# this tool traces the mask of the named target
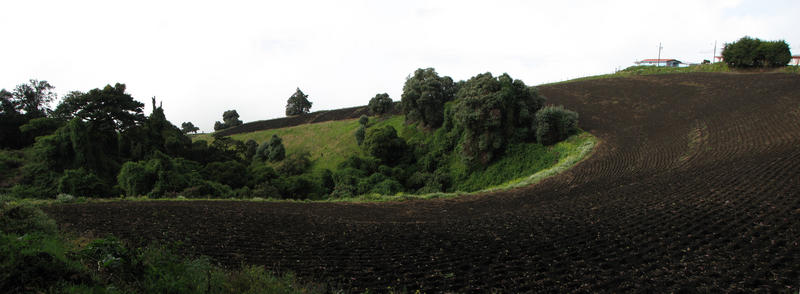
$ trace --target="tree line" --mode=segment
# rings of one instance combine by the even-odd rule
[[[93,197],[137,196],[164,197],[267,197],[303,199],[308,198],[346,197],[370,193],[393,194],[400,192],[419,193],[452,191],[459,174],[450,170],[452,159],[458,159],[469,170],[477,170],[502,156],[509,145],[525,142],[555,143],[577,132],[577,113],[558,107],[547,106],[536,90],[505,74],[495,77],[488,73],[477,75],[469,80],[456,82],[430,68],[416,70],[405,82],[400,106],[408,124],[430,133],[427,140],[408,142],[392,127],[371,128],[368,117],[362,117],[353,138],[364,151],[364,155],[354,154],[334,170],[314,169],[308,153],[298,152],[288,155],[280,137],[274,136],[266,142],[241,141],[215,134],[210,142],[202,140],[193,141],[186,134],[198,130],[193,124],[185,122],[178,128],[167,120],[163,106],[152,98],[153,110],[148,116],[143,113],[144,104],[129,95],[124,84],[109,85],[84,92],[74,91],[64,96],[53,110],[48,105],[56,100],[52,85],[44,81],[32,80],[9,91],[1,90],[3,111],[0,115],[0,133],[4,149],[22,150],[23,162],[0,158],[17,171],[15,176],[4,175],[2,191],[19,197],[50,198],[60,193]],[[378,117],[391,112],[394,103],[387,93],[381,93],[370,99],[367,106],[371,114]],[[299,87],[287,102],[287,115],[307,113],[312,105]],[[218,124],[229,127],[243,124],[235,110],[227,110]]]

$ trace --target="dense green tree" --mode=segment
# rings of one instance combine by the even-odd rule
[[[10,92],[4,89],[0,90],[0,148],[22,148],[33,144],[36,136],[44,134],[38,131],[32,132],[21,132],[20,127],[28,123],[33,119],[43,118],[52,113],[48,105],[57,97],[53,91],[54,87],[45,81],[40,81],[32,79],[26,84],[22,84],[18,85]],[[38,127],[44,126],[40,122],[35,125]]]
[[[83,168],[79,168],[65,171],[63,176],[59,180],[57,189],[59,193],[64,193],[76,196],[95,197],[107,197],[112,195],[111,190],[105,181],[90,171]]]
[[[365,139],[362,146],[369,154],[379,159],[386,164],[393,165],[402,161],[406,156],[406,152],[408,147],[404,139],[398,137],[395,129],[391,126],[387,126],[383,128],[374,128],[367,131]]]
[[[359,119],[359,121],[358,121],[360,125],[366,127],[369,122],[369,118],[365,115],[362,115]]]
[[[268,144],[267,152],[268,152],[266,157],[269,161],[274,162],[280,161],[284,159],[286,154],[285,153],[285,148],[282,142],[282,139],[275,134],[274,133]]]
[[[21,84],[16,87],[13,92],[13,102],[17,110],[18,110],[27,115],[30,119],[34,118],[47,116],[50,112],[49,104],[56,99],[56,95],[53,91],[54,87],[46,81],[42,81],[31,79],[28,84]]]
[[[307,113],[309,112],[312,106],[312,102],[308,101],[308,95],[304,94],[298,87],[296,91],[287,101],[286,110],[286,115],[290,116]]]
[[[196,134],[199,129],[199,128],[193,125],[193,123],[189,122],[183,122],[181,125],[181,131],[185,134],[191,133],[195,133]]]
[[[369,101],[368,106],[369,112],[374,115],[380,115],[391,112],[393,108],[394,103],[387,93],[380,94],[376,94],[376,96]]]
[[[223,113],[223,122],[216,121],[214,125],[214,130],[216,131],[241,125],[244,123],[239,119],[239,115],[236,110],[228,110]]]
[[[483,73],[470,79],[459,89],[452,113],[453,126],[460,135],[458,145],[464,159],[471,164],[485,164],[497,158],[505,149],[509,143],[531,141],[535,140],[535,113],[543,106],[544,100],[534,89],[525,85],[522,81],[512,79],[507,73],[494,78],[491,73]]]
[[[724,60],[729,66],[741,68],[758,67],[778,67],[787,65],[791,59],[791,53],[788,45],[784,40],[776,41],[763,41],[757,38],[753,38],[746,36],[737,41],[730,43],[726,43],[722,55]]]
[[[536,113],[537,131],[537,141],[544,145],[551,145],[563,140],[578,131],[577,125],[578,123],[578,113],[565,109],[561,106],[548,106],[543,108]]]
[[[364,125],[361,125],[356,131],[354,135],[356,139],[358,145],[360,146],[362,145],[365,138],[366,133],[366,129]]]
[[[406,115],[406,122],[414,122],[418,121],[429,127],[436,128],[442,125],[444,107],[445,103],[452,100],[456,91],[456,87],[451,78],[446,76],[440,77],[432,67],[425,69],[417,69],[412,76],[407,79],[403,88],[402,101],[401,99],[403,113]]]
[[[238,118],[240,117],[236,110],[228,110],[223,113],[223,123],[228,127],[233,127],[238,126],[243,124],[243,122]]]
[[[72,95],[66,96],[58,106],[56,112],[63,116],[78,118],[91,124],[96,130],[103,131],[122,131],[135,126],[144,121],[145,117],[143,111],[144,104],[133,99],[131,95],[125,93],[126,85],[118,83],[113,86],[108,85],[101,89],[97,88],[81,95]]]

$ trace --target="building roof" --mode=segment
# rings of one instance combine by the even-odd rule
[[[662,62],[677,61],[676,59],[645,59],[640,62]]]
[[[800,58],[800,55],[796,55],[791,57],[794,59],[796,59]]]

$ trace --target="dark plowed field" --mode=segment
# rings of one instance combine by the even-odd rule
[[[179,240],[224,264],[237,266],[243,261],[281,271],[290,270],[307,279],[357,291],[392,287],[433,292],[484,292],[494,290],[509,292],[672,292],[686,290],[692,292],[761,290],[797,293],[800,282],[800,75],[774,74],[681,74],[583,81],[540,88],[550,103],[562,104],[581,113],[581,126],[602,139],[593,156],[569,171],[533,186],[504,192],[442,200],[371,204],[317,203],[151,202],[63,205],[46,209],[66,230],[97,235],[111,233],[132,241]]]

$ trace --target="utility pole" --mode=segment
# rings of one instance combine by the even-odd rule
[[[715,39],[713,54],[711,61],[711,63],[715,63],[716,61],[716,52],[717,42]]]
[[[661,58],[660,57],[661,51],[663,47],[662,48],[661,43],[660,41],[658,49],[658,54],[657,62],[656,64],[658,68],[660,65]]]

